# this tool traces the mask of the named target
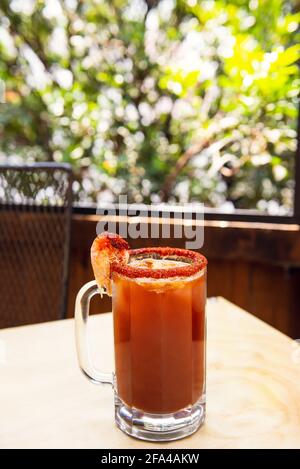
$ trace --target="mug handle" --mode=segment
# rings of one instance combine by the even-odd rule
[[[96,281],[90,281],[83,286],[79,291],[76,298],[75,309],[75,329],[77,353],[79,365],[85,376],[95,384],[98,384],[114,386],[114,373],[104,373],[96,369],[92,363],[90,356],[90,353],[88,341],[88,329],[87,325],[88,321],[90,301],[95,294],[100,294],[100,292]]]

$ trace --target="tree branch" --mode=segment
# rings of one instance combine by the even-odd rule
[[[19,24],[19,20],[18,16],[13,13],[10,9],[9,4],[3,2],[0,8],[0,12],[10,20],[9,29],[13,37],[19,37],[24,44],[31,49],[39,60],[43,65],[46,71],[51,78],[53,82],[59,85],[55,78],[52,74],[50,70],[51,66],[45,53],[43,49],[40,41],[38,37],[33,40],[27,35],[21,29],[18,25]]]
[[[183,169],[189,162],[192,158],[198,154],[206,148],[210,146],[211,142],[211,137],[208,137],[203,140],[193,145],[181,155],[177,161],[175,166],[167,176],[164,182],[161,190],[162,192],[162,197],[164,202],[168,201],[170,195],[177,177]]]

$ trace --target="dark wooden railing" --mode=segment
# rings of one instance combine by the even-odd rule
[[[244,221],[222,221],[206,220],[204,224],[205,230],[205,240],[201,252],[206,255],[209,261],[208,274],[208,296],[222,296],[260,318],[285,333],[295,338],[300,338],[300,226],[295,224],[248,223]],[[77,292],[82,285],[93,278],[89,255],[90,246],[96,234],[96,224],[99,220],[99,216],[74,214],[72,220],[68,307],[68,317],[73,317],[75,297]],[[138,239],[130,242],[132,248],[150,245],[166,245],[184,247],[184,239],[176,239],[172,235],[170,239],[160,239],[152,242],[148,239]],[[111,306],[108,298],[95,297],[92,307],[92,312],[101,312],[110,310]],[[158,224],[164,223],[164,219],[157,219]],[[141,223],[148,223],[147,219],[141,219]]]

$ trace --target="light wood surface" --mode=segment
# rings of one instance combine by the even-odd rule
[[[112,389],[91,385],[78,370],[74,341],[74,320],[68,320],[4,330],[0,330],[0,448],[212,448],[300,448],[300,351],[294,341],[223,299],[210,299],[207,306],[208,324],[207,416],[205,425],[194,435],[179,441],[161,445],[138,441],[124,434],[114,426],[113,394]],[[91,316],[90,325],[94,359],[104,371],[112,371],[113,365],[112,314]]]

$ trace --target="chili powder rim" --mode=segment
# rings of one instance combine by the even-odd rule
[[[111,273],[116,273],[129,278],[144,278],[163,279],[177,277],[190,277],[205,269],[208,263],[206,258],[201,254],[197,252],[180,248],[160,247],[147,247],[149,248],[144,248],[129,250],[129,256],[137,256],[147,254],[158,254],[163,259],[172,256],[188,259],[189,262],[186,266],[172,267],[164,269],[153,269],[142,267],[135,267],[128,264],[112,263],[111,268]]]

